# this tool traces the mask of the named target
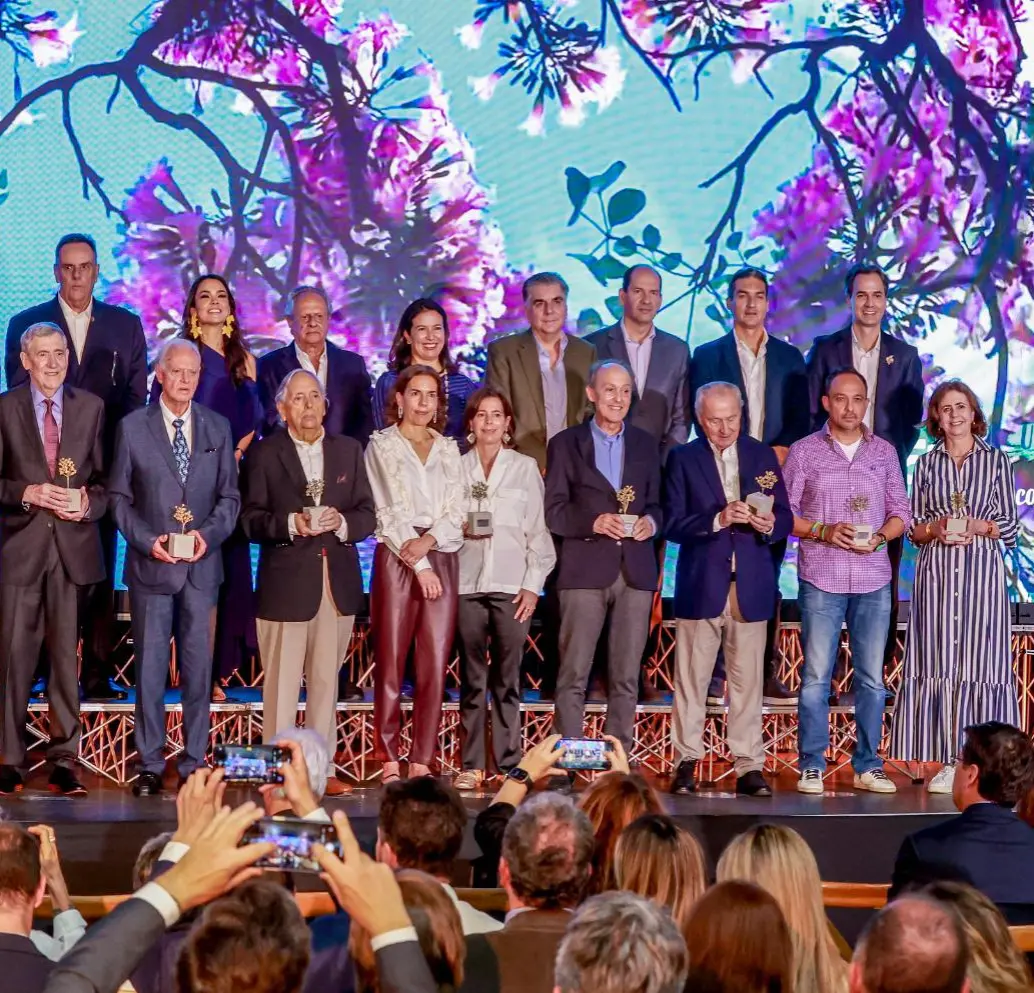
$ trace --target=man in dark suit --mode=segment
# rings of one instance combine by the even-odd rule
[[[762,776],[765,758],[762,733],[762,685],[766,627],[775,610],[776,576],[772,566],[771,544],[785,541],[794,524],[775,452],[767,445],[741,433],[742,393],[731,383],[709,383],[696,392],[696,419],[704,436],[673,452],[668,460],[665,514],[667,539],[679,544],[674,603],[677,631],[672,740],[678,764],[671,792],[684,795],[695,791],[695,764],[705,753],[703,738],[707,690],[719,646],[723,647],[730,679],[727,745],[734,757],[737,794],[769,797],[772,791]],[[760,496],[756,506],[746,502]]]
[[[147,347],[140,320],[133,312],[95,300],[92,294],[99,274],[95,241],[87,234],[70,234],[61,238],[56,248],[54,273],[60,289],[54,298],[15,315],[9,322],[6,339],[5,366],[8,389],[24,384],[28,377],[20,359],[20,337],[31,325],[42,322],[55,324],[63,330],[69,343],[67,385],[99,396],[104,405],[103,465],[111,466],[116,428],[122,417],[146,403]],[[122,698],[126,695],[112,690],[113,594],[116,530],[109,516],[99,519],[106,576],[90,590],[83,614],[82,689],[88,698]]]
[[[632,397],[632,377],[627,367],[612,359],[593,364],[586,391],[596,410],[592,421],[564,430],[551,441],[545,495],[546,524],[561,540],[557,581],[561,608],[560,659],[556,705],[555,729],[568,738],[582,735],[586,687],[599,636],[609,616],[607,733],[616,736],[631,753],[640,664],[649,629],[650,611],[660,569],[651,539],[661,531],[659,451],[651,436],[625,423]]]
[[[587,336],[585,340],[595,347],[598,359],[616,359],[632,369],[635,391],[628,423],[654,437],[660,447],[662,463],[671,449],[687,441],[689,426],[688,397],[689,348],[684,340],[655,328],[654,321],[662,302],[660,274],[650,265],[634,265],[626,270],[619,295],[624,317],[617,323]]]
[[[219,548],[233,530],[240,504],[230,428],[227,419],[191,401],[199,381],[201,358],[195,344],[176,337],[165,344],[155,370],[163,389],[158,402],[128,416],[120,423],[108,489],[114,518],[128,545],[124,574],[129,590],[137,664],[136,741],[142,768],[133,792],[139,795],[158,795],[164,766],[165,722],[164,695],[170,655],[170,639],[175,628],[183,714],[184,746],[178,762],[181,779],[204,762],[208,741],[212,659],[211,626],[223,570]],[[192,556],[175,559],[170,535],[176,524],[193,539]]]
[[[289,372],[302,369],[316,375],[326,394],[327,412],[324,427],[328,435],[348,435],[365,447],[374,426],[371,402],[371,383],[364,360],[359,354],[337,346],[328,340],[330,309],[327,295],[320,286],[299,286],[288,295],[287,318],[294,342],[264,354],[258,361],[258,383],[261,399],[266,415],[262,431],[264,437],[272,434],[280,425],[275,395]]]
[[[34,913],[42,902],[46,889],[46,882],[42,874],[37,840],[24,829],[14,824],[0,824],[0,877],[3,887],[0,897],[0,973],[3,977],[2,988],[20,993],[41,993],[55,964],[36,948],[30,937]]]
[[[104,515],[108,503],[102,483],[104,470],[102,443],[104,408],[100,398],[65,383],[70,353],[64,332],[55,324],[36,323],[23,332],[20,357],[30,382],[0,395],[0,630],[0,707],[0,795],[21,790],[26,769],[26,718],[33,677],[43,641],[48,645],[50,662],[48,759],[52,764],[51,789],[66,796],[86,793],[75,773],[81,731],[77,655],[80,603],[91,585],[104,579],[104,560],[97,520]]]
[[[952,797],[961,815],[912,834],[901,845],[893,871],[891,897],[908,887],[943,879],[964,881],[978,889],[997,905],[1011,925],[1034,925],[1034,829],[1025,824],[1013,810],[1034,785],[1034,745],[1023,731],[995,720],[965,728],[965,739],[956,768]]]

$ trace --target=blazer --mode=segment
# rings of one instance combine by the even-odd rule
[[[338,346],[327,340],[327,382],[326,387],[328,406],[324,424],[325,429],[329,435],[348,435],[365,447],[374,426],[371,401],[371,382],[364,359],[356,353]],[[257,376],[260,400],[265,411],[265,420],[261,430],[262,436],[269,436],[280,426],[275,404],[275,396],[284,377],[290,372],[301,368],[297,355],[294,341],[286,345],[268,352],[259,359],[257,365]]]
[[[895,897],[905,886],[946,879],[967,882],[983,893],[998,906],[1010,925],[1034,924],[1034,831],[1011,810],[991,803],[978,803],[968,807],[960,814],[910,835],[903,841],[894,866],[890,895]]]
[[[687,441],[689,429],[689,402],[688,381],[690,360],[687,342],[664,331],[656,330],[647,373],[645,387],[641,396],[636,388],[627,423],[652,435],[660,447],[662,462],[672,448]],[[628,365],[629,359],[620,322],[587,336],[585,340],[596,348],[598,359],[616,359]]]
[[[314,537],[289,536],[287,516],[315,503],[306,493],[306,479],[297,449],[287,430],[277,432],[251,446],[243,463],[240,524],[247,538],[260,546],[256,596],[256,616],[271,621],[309,621],[317,614],[324,593],[323,562],[326,557],[332,597],[339,613],[352,616],[364,610],[365,602],[356,544],[372,534],[376,526],[375,508],[360,443],[351,437],[323,434],[323,452],[325,489],[320,504],[337,508],[347,523],[347,542],[328,532]]]
[[[546,470],[547,448],[545,406],[538,349],[531,329],[500,337],[489,344],[487,352],[486,384],[506,395],[514,414],[514,447],[521,453],[536,459],[542,472]],[[580,424],[589,416],[591,409],[586,392],[589,370],[596,357],[595,347],[588,341],[569,335],[563,358],[567,384],[567,428]]]
[[[224,578],[220,547],[234,529],[240,503],[230,426],[226,418],[195,402],[191,402],[192,448],[186,484],[181,485],[159,402],[129,414],[118,426],[114,462],[109,478],[109,494],[114,521],[128,543],[123,574],[126,585],[154,594],[174,594],[189,580],[196,589],[216,590]],[[205,556],[196,563],[161,563],[150,556],[156,538],[179,527],[172,517],[173,508],[185,502],[194,516],[187,530],[198,530],[208,546]]]
[[[746,524],[714,530],[714,517],[728,504],[713,453],[707,438],[698,438],[672,452],[668,459],[664,500],[665,538],[680,545],[675,573],[674,617],[685,619],[708,619],[720,616],[728,599],[734,556],[738,603],[744,619],[750,622],[768,620],[775,614],[777,579],[770,546],[787,538],[793,528],[793,516],[777,458],[770,446],[742,434],[736,444],[738,460],[741,498],[763,489],[756,480],[770,472],[776,482],[764,489],[774,496],[775,525],[771,534],[765,536]]]
[[[593,523],[601,513],[619,513],[616,491],[596,467],[590,423],[584,423],[560,432],[549,444],[549,470],[546,477],[545,499],[546,524],[554,534],[564,539],[559,551],[556,589],[606,589],[623,573],[630,586],[643,590],[656,590],[659,572],[658,558],[654,541],[616,540],[593,532]],[[631,485],[636,495],[629,507],[628,513],[653,517],[659,537],[663,527],[660,460],[658,449],[652,435],[626,424],[622,486]]]
[[[484,935],[498,962],[499,988],[502,993],[552,993],[554,986],[554,970],[557,950],[572,916],[566,909],[540,910],[529,909],[511,917],[501,930]]]
[[[36,949],[29,937],[7,933],[0,933],[0,971],[4,978],[3,988],[20,993],[42,993],[47,983],[47,979],[57,965]]]
[[[20,337],[33,324],[44,321],[56,324],[63,329],[68,340],[69,362],[65,383],[100,397],[104,404],[104,443],[105,465],[111,464],[115,432],[119,421],[129,413],[144,406],[147,398],[147,345],[139,316],[124,308],[110,305],[94,299],[81,363],[77,357],[58,297],[54,296],[46,302],[14,315],[9,322],[5,346],[6,381],[9,389],[28,382],[28,374],[20,362]]]
[[[880,358],[875,397],[869,398],[873,406],[873,432],[891,443],[897,452],[903,475],[908,458],[918,439],[920,426],[924,416],[922,367],[917,348],[883,331],[880,336]],[[825,378],[836,368],[853,368],[852,328],[849,326],[832,334],[816,338],[807,359],[807,370],[814,431],[819,429],[828,418],[821,401]]]
[[[769,335],[766,348],[765,406],[761,441],[770,446],[788,447],[811,432],[811,409],[809,405],[808,382],[804,359],[800,351],[793,345]],[[696,347],[690,363],[690,392],[692,416],[699,437],[704,436],[695,416],[695,397],[699,388],[713,382],[727,382],[737,386],[743,394],[744,404],[741,432],[742,436],[749,436],[749,404],[740,364],[734,332],[730,332],[714,340]]]
[[[58,552],[70,580],[81,587],[102,581],[106,572],[98,521],[106,513],[108,501],[103,483],[104,463],[103,442],[104,404],[97,396],[64,384],[62,422],[58,459],[71,458],[77,470],[67,481],[63,475],[51,478],[33,408],[29,385],[22,385],[0,395],[0,581],[7,585],[27,586],[36,582],[45,569],[51,538],[56,541]],[[35,505],[24,506],[21,499],[28,485],[41,482],[68,483],[73,489],[85,485],[89,496],[88,517],[81,522],[66,521]]]

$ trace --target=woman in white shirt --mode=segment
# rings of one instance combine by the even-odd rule
[[[509,401],[493,388],[484,387],[472,394],[463,418],[472,448],[462,457],[467,512],[484,511],[492,514],[492,534],[484,538],[467,534],[459,558],[460,569],[458,626],[461,666],[461,718],[463,729],[463,770],[454,783],[459,790],[476,790],[485,778],[486,686],[491,685],[493,755],[498,772],[506,773],[521,759],[520,693],[519,682],[525,640],[542,585],[557,561],[553,541],[544,519],[542,479],[536,461],[509,448],[513,419]],[[490,671],[487,646],[491,640],[492,665]]]
[[[371,614],[374,643],[374,709],[376,750],[383,763],[382,780],[385,784],[400,779],[399,738],[401,719],[401,685],[409,649],[414,646],[415,688],[408,773],[413,777],[428,775],[435,756],[442,707],[445,673],[455,634],[458,585],[458,552],[462,546],[463,498],[462,469],[456,441],[443,437],[434,427],[444,425],[444,405],[437,373],[426,366],[411,365],[401,372],[392,391],[387,417],[391,426],[372,435],[364,458],[376,505],[377,529],[371,588]]]

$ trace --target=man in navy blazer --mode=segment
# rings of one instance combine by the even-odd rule
[[[607,733],[619,738],[627,752],[631,750],[641,657],[648,637],[651,606],[659,575],[659,563],[651,539],[660,532],[663,521],[660,499],[660,464],[658,448],[650,435],[624,423],[632,400],[633,382],[629,368],[614,360],[602,360],[591,366],[586,392],[596,411],[592,420],[561,431],[549,443],[545,489],[545,518],[550,529],[561,541],[556,585],[560,601],[560,667],[556,691],[555,730],[567,737],[581,737],[587,684],[599,636],[609,615]]]
[[[734,758],[738,793],[750,796],[771,796],[771,789],[763,778],[762,699],[764,647],[767,623],[775,611],[777,578],[772,567],[771,544],[787,539],[794,523],[777,458],[771,447],[741,433],[742,393],[731,383],[709,383],[696,393],[695,414],[704,435],[669,455],[665,496],[666,538],[679,544],[674,603],[677,630],[672,742],[678,764],[671,791],[682,795],[694,792],[696,762],[703,757],[707,690],[719,646],[724,649],[729,682],[728,747]]]
[[[160,794],[164,766],[165,722],[164,696],[170,656],[170,639],[175,629],[183,715],[184,747],[178,762],[181,780],[204,762],[208,742],[212,660],[211,625],[223,572],[220,547],[233,531],[240,503],[229,421],[193,401],[200,374],[201,356],[194,343],[175,337],[166,342],[155,369],[163,390],[157,402],[126,417],[119,428],[108,490],[114,518],[128,545],[123,577],[129,590],[137,673],[135,731],[141,771],[133,792],[139,796]],[[193,555],[185,559],[173,558],[169,531],[175,531],[178,520],[181,530],[194,537]],[[190,520],[182,520],[182,507],[189,511]]]
[[[996,904],[1010,925],[1034,925],[1034,829],[1020,819],[1013,809],[1034,785],[1034,746],[1024,731],[1001,722],[991,721],[967,727],[953,782],[953,799],[960,815],[909,835],[901,845],[894,868],[890,896],[895,896],[903,889],[945,879],[968,882]]]

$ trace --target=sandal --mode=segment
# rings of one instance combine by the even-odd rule
[[[400,765],[397,761],[393,762],[388,761],[382,764],[382,785],[387,785],[401,780],[400,771]]]
[[[469,769],[461,772],[455,779],[453,784],[455,789],[459,791],[477,791],[481,786],[485,777],[483,771],[478,769]]]

